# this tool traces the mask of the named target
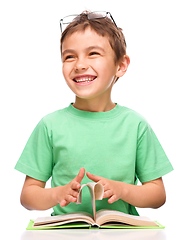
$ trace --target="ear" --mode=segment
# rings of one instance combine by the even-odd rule
[[[116,73],[116,77],[118,77],[118,78],[123,76],[126,72],[130,63],[130,59],[128,55],[124,55],[123,60],[122,58],[122,62],[121,60],[119,64],[118,63],[118,68]]]

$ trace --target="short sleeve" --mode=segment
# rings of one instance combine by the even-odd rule
[[[38,124],[31,135],[23,151],[21,156],[18,161],[15,167],[15,169],[29,176],[38,180],[46,182],[51,176],[52,174],[53,161],[52,160],[52,146],[51,142],[46,125],[44,123],[43,118]]]
[[[136,173],[139,179],[142,183],[145,182],[151,181],[155,179],[159,178],[173,170],[173,168],[163,149],[156,136],[152,129],[148,124],[147,126],[144,130],[139,138],[137,143],[136,164]]]

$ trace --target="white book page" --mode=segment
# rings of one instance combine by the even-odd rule
[[[35,226],[37,224],[45,223],[60,222],[69,220],[73,219],[82,218],[92,218],[92,217],[89,213],[79,212],[77,213],[71,213],[60,215],[55,216],[41,217],[37,218],[34,222]]]
[[[81,204],[82,196],[82,188],[86,186],[87,186],[90,192],[92,204],[93,214],[94,221],[96,221],[96,209],[95,200],[101,200],[103,199],[104,189],[102,184],[93,182],[88,182],[90,183],[84,184],[82,185],[80,189],[79,194],[77,201],[77,204]]]
[[[143,216],[138,216],[127,214],[119,211],[111,210],[107,210],[103,209],[98,211],[96,216],[97,218],[98,219],[105,216],[110,215],[117,215],[126,217],[132,219],[144,221],[151,221],[152,223],[152,220],[147,217]]]

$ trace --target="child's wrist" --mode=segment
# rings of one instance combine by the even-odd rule
[[[61,195],[61,194],[63,186],[59,186],[59,187],[50,188],[52,189],[51,196],[52,201],[54,205],[55,206],[59,204],[60,204],[61,200],[62,202]]]
[[[120,190],[120,199],[123,200],[127,199],[129,194],[129,190],[128,186],[129,184],[122,182],[120,182],[121,187]]]

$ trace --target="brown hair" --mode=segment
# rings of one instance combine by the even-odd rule
[[[74,19],[66,28],[62,34],[60,42],[60,48],[62,53],[62,46],[63,42],[66,37],[71,35],[75,32],[80,31],[85,31],[87,27],[89,27],[101,36],[105,36],[108,37],[110,45],[114,51],[115,55],[115,64],[122,60],[123,56],[126,55],[126,45],[124,36],[121,29],[116,27],[112,20],[107,17],[103,18],[99,15],[95,13],[93,14],[96,14],[96,18],[90,19],[88,19],[88,14],[91,13],[87,11],[83,12],[75,18]]]

